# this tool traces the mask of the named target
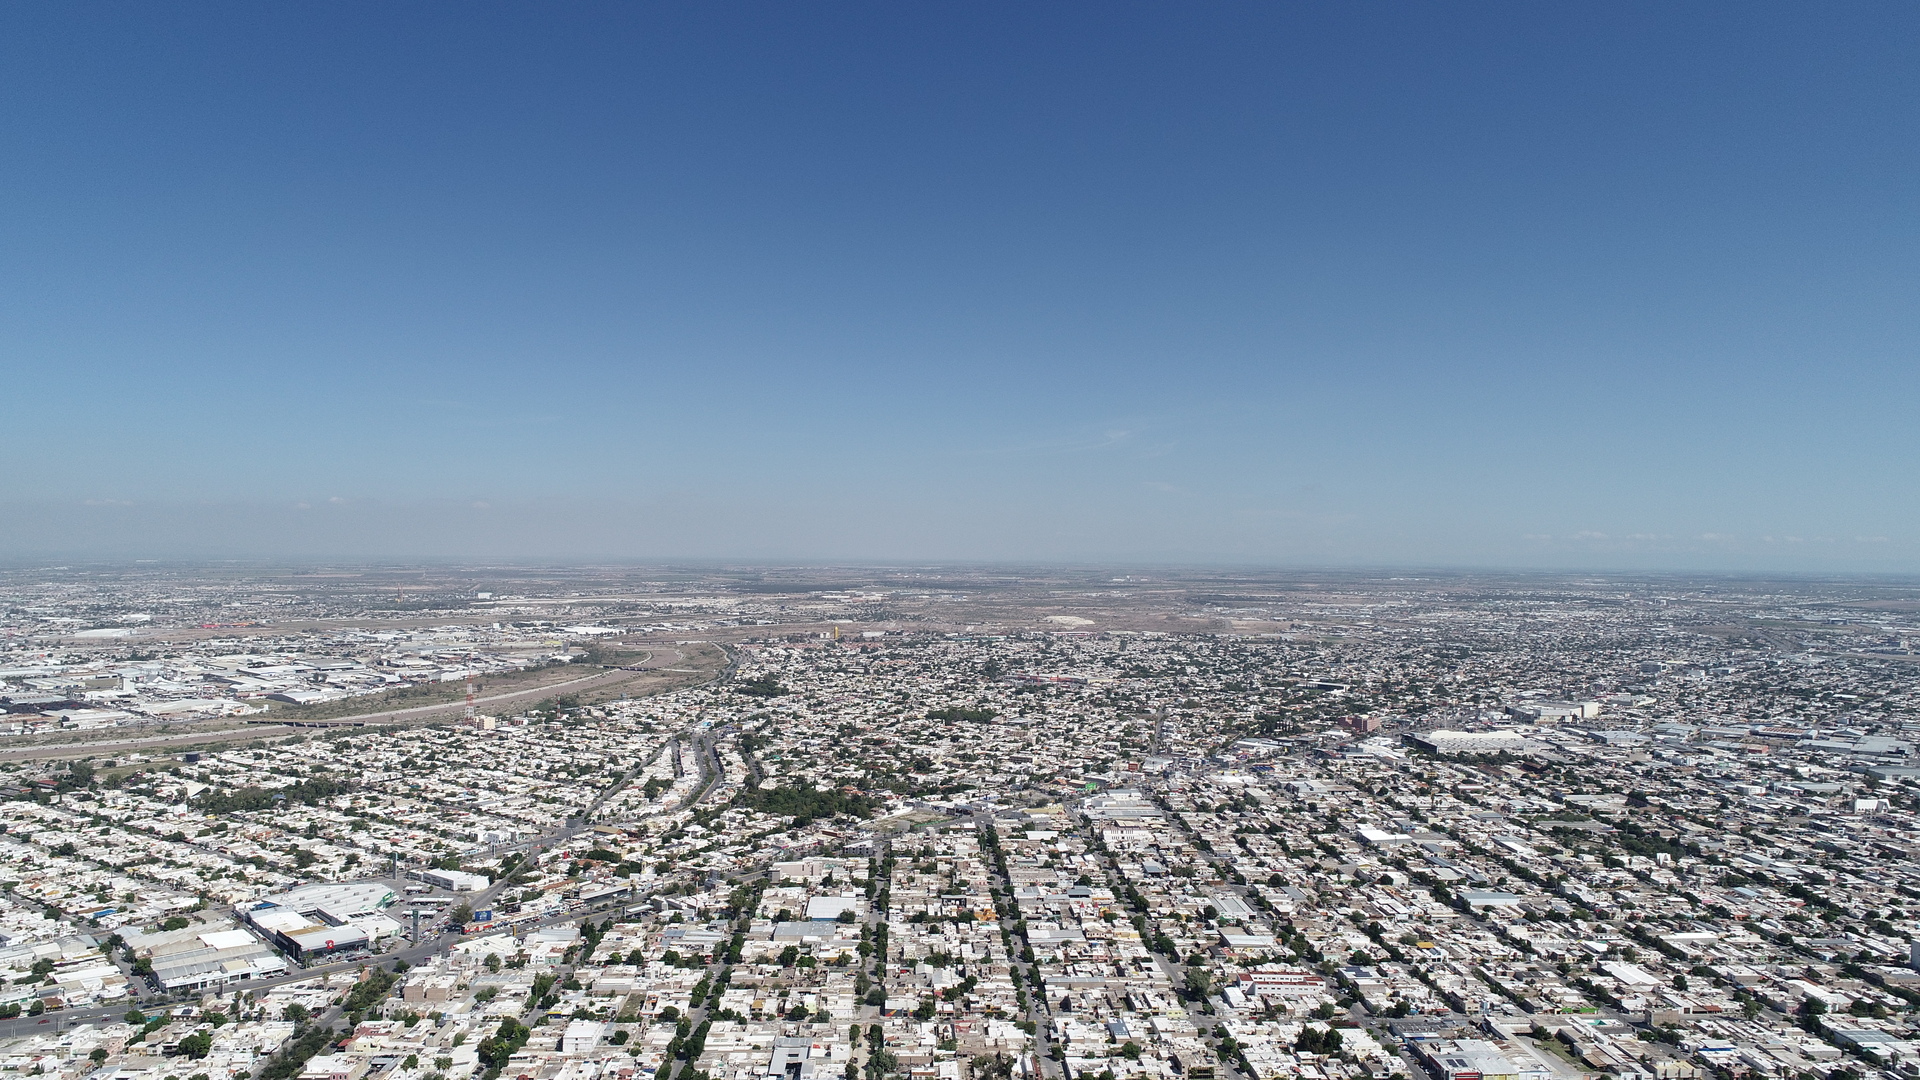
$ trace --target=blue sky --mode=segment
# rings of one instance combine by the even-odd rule
[[[1918,571],[1920,69],[1911,62],[1920,16],[1914,5],[335,4],[321,5],[10,5],[0,26],[0,364],[11,418],[0,476],[0,556],[601,557],[1223,561],[1244,563]]]

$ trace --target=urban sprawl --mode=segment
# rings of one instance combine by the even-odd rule
[[[1919,589],[1897,582],[1222,575],[921,570],[117,570],[59,567],[0,574],[0,1072],[79,1080],[1176,1080],[1551,1080],[1920,1077]]]

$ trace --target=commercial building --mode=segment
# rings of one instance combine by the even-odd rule
[[[401,933],[400,924],[382,913],[398,899],[392,890],[375,882],[305,886],[265,898],[236,912],[241,918],[297,960],[305,961],[315,956],[340,953],[369,947],[375,942]]]
[[[858,913],[862,903],[858,894],[849,892],[837,896],[829,895],[814,896],[808,899],[805,911],[806,919],[833,921],[848,913]]]
[[[490,879],[484,875],[452,870],[429,869],[421,872],[418,876],[423,883],[456,892],[475,892],[484,890],[490,883]]]

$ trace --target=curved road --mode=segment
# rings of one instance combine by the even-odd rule
[[[93,1008],[55,1011],[42,1015],[0,1020],[0,1038],[65,1029],[84,1023],[118,1020],[130,1007],[161,1010],[183,1003],[158,993]],[[463,939],[463,935],[453,931],[391,953],[298,970],[279,977],[249,981],[227,988],[251,992],[283,983],[303,981],[324,973],[371,964],[390,968],[395,961],[419,962]],[[584,813],[556,832],[508,847],[537,849],[551,843],[564,842],[580,832],[594,811],[642,770],[637,766],[606,788]],[[548,686],[475,700],[493,702],[543,696],[561,688],[617,681],[649,668],[633,666]],[[694,739],[705,781],[682,805],[690,805],[705,796],[723,771],[709,733],[701,733]],[[110,746],[128,746],[191,739],[195,736],[173,736],[109,743],[32,748],[1,756],[30,756],[37,751],[47,756],[91,754]],[[536,927],[582,919],[613,906],[625,905],[642,894],[585,908],[562,912],[531,924]],[[360,719],[413,715],[451,708],[464,708],[464,701],[446,705],[424,706],[369,715]],[[504,877],[473,897],[472,904],[488,904],[509,885]],[[714,674],[719,680],[731,677],[738,662],[730,650],[720,649],[727,661]],[[254,728],[205,733],[199,740],[228,738],[250,730],[255,734],[274,728]],[[329,1022],[339,1013],[337,1006],[321,1019]]]
[[[0,1038],[9,1038],[38,1031],[52,1032],[85,1023],[117,1021],[132,1007],[155,1014],[190,1003],[193,999],[175,999],[165,992],[150,992],[109,1005],[75,1010],[56,1010],[42,1015],[0,1020]],[[357,956],[352,959],[300,969],[284,975],[229,984],[219,995],[234,991],[251,992],[286,983],[303,981],[331,972],[369,966],[391,967],[395,961],[405,961],[410,965],[435,955],[466,937],[457,931],[445,931],[424,941],[390,953]],[[606,799],[623,788],[642,768],[631,769],[603,792],[586,811],[559,830],[500,849],[539,848],[568,841],[582,831],[592,814]],[[648,894],[639,892],[588,907],[564,910],[524,925],[516,933],[586,918],[630,904]],[[476,908],[491,906],[497,896],[511,886],[504,877],[465,899]],[[703,796],[710,783],[693,793],[684,805],[689,805]],[[317,1022],[329,1022],[340,1013],[336,1006]],[[709,744],[701,747],[711,753]]]

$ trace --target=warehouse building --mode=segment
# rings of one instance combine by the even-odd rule
[[[148,954],[156,980],[166,989],[187,989],[217,992],[232,983],[284,974],[289,967],[285,959],[252,933],[242,929],[227,929],[194,933],[176,940],[155,944]]]
[[[316,956],[337,954],[370,947],[376,942],[399,934],[402,926],[383,912],[398,900],[393,890],[375,882],[305,886],[266,897],[236,914],[296,960],[304,962]]]

